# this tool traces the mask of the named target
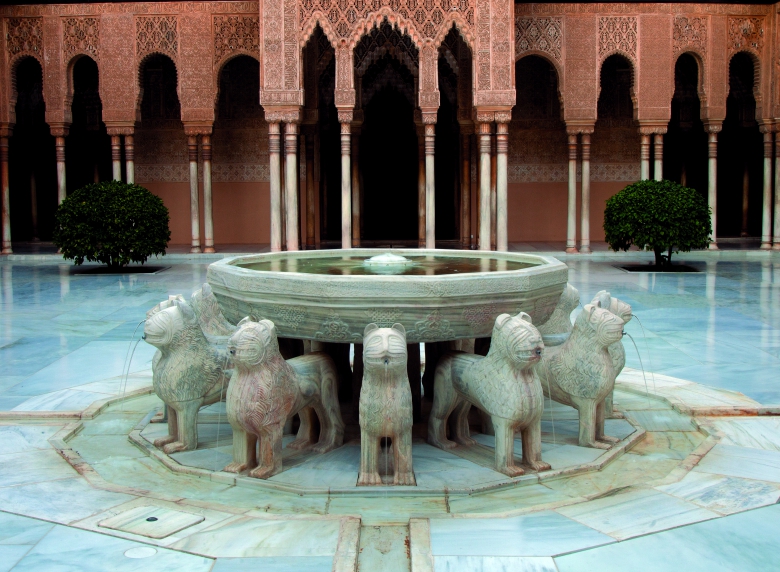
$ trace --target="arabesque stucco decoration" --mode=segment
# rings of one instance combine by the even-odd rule
[[[62,20],[63,36],[63,56],[67,61],[72,56],[79,53],[89,55],[95,59],[99,58],[99,40],[100,22],[99,18],[93,17],[69,17]]]

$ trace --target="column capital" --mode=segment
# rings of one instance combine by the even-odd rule
[[[777,124],[775,124],[773,120],[769,119],[770,120],[765,119],[765,120],[758,120],[759,131],[764,134],[768,133],[772,133],[776,132],[778,128]]]
[[[301,115],[301,106],[278,107],[274,106],[274,107],[269,106],[264,108],[266,122],[271,123],[277,123],[281,122],[288,123],[299,123]]]
[[[354,116],[354,109],[350,108],[337,108],[338,121],[342,124],[348,123],[351,124],[353,120]]]
[[[715,134],[719,133],[722,129],[722,121],[716,120],[706,120],[702,123],[704,123],[704,128],[707,133],[711,134]]]
[[[0,138],[7,138],[11,137],[13,132],[14,124],[10,123],[0,123]]]
[[[213,128],[213,123],[209,122],[185,122],[184,125],[184,129],[185,135],[190,136],[207,135],[211,135]]]
[[[437,110],[433,111],[429,109],[422,109],[422,123],[427,126],[430,125],[435,125],[437,122],[437,114],[438,116]]]
[[[63,137],[67,137],[69,131],[70,123],[51,123],[49,124],[51,135],[56,138]]]
[[[668,124],[664,124],[656,122],[648,122],[638,121],[638,132],[642,135],[648,135],[663,134],[667,133],[668,128]]]
[[[568,135],[591,134],[595,131],[595,123],[591,120],[572,120],[566,122],[566,131]]]
[[[106,124],[107,134],[110,136],[133,135],[135,122],[107,122]]]

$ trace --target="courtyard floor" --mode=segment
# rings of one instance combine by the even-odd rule
[[[492,438],[478,434],[478,451],[443,452],[416,439],[413,450],[419,487],[355,488],[359,448],[354,440],[326,455],[285,456],[287,470],[266,482],[221,472],[230,454],[230,427],[220,404],[201,411],[198,450],[168,457],[149,443],[166,428],[154,418],[163,404],[151,391],[152,347],[139,339],[146,310],[173,293],[188,296],[205,282],[207,264],[223,255],[176,254],[149,263],[169,267],[156,274],[100,275],[74,273],[72,265],[36,249],[0,259],[0,570],[125,571],[143,570],[308,572],[334,570],[444,572],[552,571],[771,570],[780,566],[780,252],[736,250],[692,253],[675,258],[701,271],[675,274],[627,273],[619,265],[650,261],[646,253],[573,255],[550,251],[569,265],[569,278],[585,303],[603,288],[631,305],[636,318],[626,326],[627,367],[618,379],[615,402],[626,418],[609,420],[606,432],[622,440],[609,452],[577,447],[574,410],[548,403],[543,423],[543,455],[553,470],[510,479],[489,469]],[[513,250],[545,251],[545,245],[513,245]]]

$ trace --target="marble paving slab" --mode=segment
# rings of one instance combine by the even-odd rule
[[[205,516],[170,509],[165,507],[144,505],[133,508],[106,519],[98,523],[99,527],[111,529],[156,539],[162,539],[204,521]]]
[[[695,472],[689,472],[679,483],[655,487],[658,490],[696,504],[710,510],[723,514],[731,514],[776,503],[780,497],[780,486],[760,481]]]
[[[587,502],[555,509],[560,513],[592,528],[619,540],[646,534],[716,517],[719,515],[696,505],[651,489],[629,489],[628,491],[609,495]]]
[[[721,444],[717,444],[698,464],[693,471],[780,483],[780,452]]]
[[[472,519],[430,519],[432,552],[435,557],[440,556],[551,556],[613,542],[613,539],[589,527],[551,511],[544,511],[537,513],[502,519],[490,518],[476,520]]]
[[[211,572],[332,572],[333,558],[329,556],[320,556],[318,557],[275,557],[253,558],[218,558]]]
[[[9,487],[17,485],[71,478],[79,475],[53,448],[46,450],[39,450],[33,449],[26,452],[0,455],[0,487]]]
[[[36,543],[52,529],[54,524],[47,522],[22,516],[4,512],[0,512],[0,545],[32,545]]]
[[[17,426],[4,426],[0,427],[0,455],[27,452],[38,449],[51,449],[48,439],[61,429],[61,425],[57,426],[29,425],[21,425]]]
[[[760,418],[730,419],[715,419],[711,420],[713,426],[726,436],[720,441],[723,444],[767,450],[780,451],[780,417],[758,417]]]
[[[434,572],[559,572],[552,557],[528,557],[472,556],[435,556],[434,561]]]

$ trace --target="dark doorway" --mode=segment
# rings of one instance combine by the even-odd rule
[[[417,139],[413,117],[413,109],[406,96],[388,84],[375,93],[366,107],[360,140],[360,167],[364,185],[363,238],[367,240],[417,240],[418,224],[418,190],[417,186],[418,166]],[[385,65],[393,67],[397,72],[408,71],[399,61],[383,57]],[[367,73],[366,78],[371,79]]]
[[[27,57],[19,62],[14,72],[16,81],[16,122],[9,143],[9,171],[11,228],[13,241],[51,240],[57,203],[56,162],[54,140],[45,119],[45,105],[42,93],[43,76],[41,66],[35,58]]]
[[[756,104],[753,92],[755,81],[753,60],[749,54],[742,52],[733,57],[729,66],[729,94],[727,100],[727,113],[719,139],[718,152],[717,231],[718,237],[759,236],[761,231],[763,169],[762,137],[756,119]]]
[[[699,68],[697,61],[692,55],[686,53],[679,57],[675,66],[675,90],[671,104],[671,118],[667,133],[664,138],[664,178],[697,190],[703,197],[707,197],[708,182],[707,165],[707,135],[700,117],[700,102],[698,94]]]
[[[612,164],[622,165],[621,176],[624,180],[637,180],[639,176],[640,140],[633,118],[633,103],[631,95],[633,80],[632,64],[624,57],[616,54],[604,59],[600,74],[600,89],[597,107],[597,120],[592,138],[591,175],[593,181],[597,165]]]
[[[72,107],[72,122],[66,142],[66,157],[67,189],[70,193],[88,184],[111,179],[112,173],[110,145],[110,138],[102,121],[102,107],[99,91],[99,72],[97,64],[90,57],[82,56],[74,63],[72,71],[73,100]]]

